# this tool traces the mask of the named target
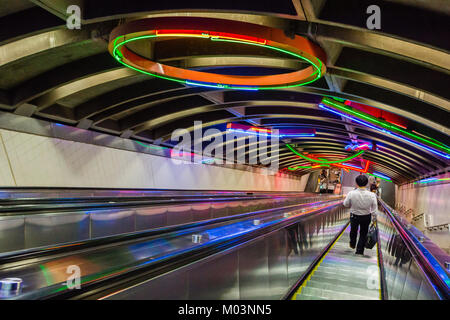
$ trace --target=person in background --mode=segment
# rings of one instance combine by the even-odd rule
[[[377,178],[376,180],[377,192],[376,190],[377,196],[379,196],[381,198],[382,189],[381,184],[381,179]]]
[[[327,193],[327,171],[323,169],[319,177],[319,183],[320,193]]]
[[[370,192],[372,192],[376,194],[377,194],[377,189],[378,189],[376,184],[374,183],[370,185]]]
[[[350,237],[350,247],[354,250],[356,245],[356,255],[363,255],[369,227],[371,220],[375,221],[377,208],[377,198],[375,194],[367,190],[366,187],[368,183],[368,178],[364,175],[359,175],[356,179],[357,188],[349,192],[346,197],[343,204],[346,207],[350,207],[350,222],[351,226]],[[356,244],[358,229],[359,226],[359,239],[357,245]]]

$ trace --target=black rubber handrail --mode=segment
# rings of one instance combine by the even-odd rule
[[[131,191],[146,192],[144,191],[153,192],[192,192],[205,193],[209,192],[214,193],[220,192],[241,193],[247,193],[251,192],[260,193],[279,193],[279,191],[272,191],[250,190],[239,190],[223,189],[217,190],[195,189],[175,189],[153,188],[118,188],[96,187],[61,187],[39,186],[21,186],[17,187],[13,186],[0,186],[0,192],[5,191],[36,190],[65,190],[88,191],[86,190],[95,191]],[[298,191],[282,191],[288,193],[298,193]]]
[[[211,191],[207,190],[157,189],[120,189],[98,188],[61,188],[43,187],[39,188],[29,187],[10,187],[4,188],[0,188],[0,193],[8,193],[12,195],[24,193],[31,193],[35,196],[23,197],[12,196],[6,197],[0,197],[0,203],[6,204],[10,201],[29,203],[33,201],[37,203],[41,203],[48,200],[53,201],[72,201],[79,199],[86,201],[93,199],[98,199],[103,200],[111,198],[125,198],[129,196],[125,195],[120,196],[116,193],[125,192],[131,193],[130,198],[150,197],[153,198],[175,198],[179,197],[183,198],[206,197],[221,197],[225,196],[230,197],[237,196],[235,197],[253,196],[257,195],[271,197],[281,194],[287,195],[306,194],[313,194],[304,192],[292,191],[247,191],[225,190],[215,190]],[[54,193],[62,193],[57,198],[53,197],[46,197],[46,190],[50,190]],[[88,194],[85,196],[79,196],[79,192]],[[110,196],[102,194],[109,192],[114,194]]]
[[[47,206],[40,205],[32,206],[22,206],[20,205],[8,207],[9,206],[4,207],[0,206],[0,216],[8,216],[32,214],[52,213],[61,212],[65,212],[73,210],[100,210],[113,209],[117,207],[133,207],[140,206],[138,207],[158,205],[169,205],[205,202],[225,202],[244,201],[268,199],[271,198],[263,197],[254,196],[250,197],[214,198],[183,199],[151,200],[127,201],[121,202],[122,199],[114,198],[107,202],[98,202],[90,203],[80,202],[80,205],[74,205],[69,201],[67,206],[58,206],[58,202]]]
[[[231,198],[235,197],[238,198],[243,198],[251,196],[259,196],[268,198],[273,196],[268,195],[251,193],[253,194],[197,194],[175,195],[162,195],[158,196],[152,195],[120,196],[88,196],[70,197],[26,198],[0,198],[0,205],[18,205],[43,204],[83,202],[105,202],[119,199],[123,201],[133,201],[141,199],[146,200],[155,200],[178,199],[208,198],[224,197]]]

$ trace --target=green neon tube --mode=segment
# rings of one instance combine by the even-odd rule
[[[377,178],[379,178],[383,180],[385,180],[391,182],[390,178],[389,180],[385,178],[383,178],[379,176],[369,173],[365,173],[371,176],[373,176]]]
[[[295,57],[300,59],[305,60],[315,67],[316,71],[311,75],[318,73],[318,75],[316,79],[321,77],[321,71],[322,63],[319,59],[315,59],[319,62],[320,67],[319,67],[314,63],[310,60],[295,53],[291,52],[287,50],[272,46],[265,44],[251,43],[243,41],[238,41],[222,39],[214,39],[216,40],[234,42],[249,44],[263,47],[278,51]]]
[[[52,277],[45,266],[43,265],[39,265],[39,267],[41,270],[43,274],[47,284],[49,286],[53,284],[53,280]]]
[[[366,114],[358,111],[356,111],[345,105],[336,101],[332,101],[326,98],[323,98],[322,103],[330,105],[340,110],[361,118],[372,123],[379,125],[384,128],[399,132],[410,137],[424,142],[428,144],[439,148],[446,151],[446,152],[450,152],[450,148],[442,143],[436,143],[428,139],[423,138],[408,131],[400,128],[396,126],[383,121],[381,121],[372,116]]]
[[[364,150],[362,150],[355,154],[347,158],[339,160],[332,161],[322,160],[318,160],[310,158],[300,153],[294,149],[291,145],[287,144],[285,145],[295,154],[311,162],[316,163],[320,163],[329,164],[345,162],[355,158],[359,156],[364,153]]]
[[[148,148],[155,149],[159,150],[168,149],[167,147],[157,146],[144,144],[144,143],[134,140],[134,142],[136,142],[138,144]]]
[[[317,58],[316,59],[318,62],[319,66],[310,60],[295,53],[279,48],[264,44],[254,43],[245,41],[222,39],[210,38],[210,40],[215,41],[235,42],[236,43],[252,45],[264,47],[273,50],[279,51],[309,62],[315,70],[312,76],[317,75],[314,79],[303,83],[291,85],[286,85],[270,87],[259,87],[256,89],[263,90],[284,89],[294,87],[303,86],[316,81],[322,76],[321,72],[322,64],[321,60]],[[139,72],[149,75],[168,80],[179,82],[185,84],[187,80],[182,80],[174,78],[165,77],[158,74],[151,73],[134,67],[122,61],[123,57],[119,49],[122,45],[136,40],[152,38],[164,36],[165,35],[145,35],[125,40],[118,44],[117,43],[118,39],[125,36],[120,36],[115,39],[113,43],[113,55],[116,60],[125,66]],[[224,86],[218,84],[214,87],[220,88],[237,89],[242,89],[237,86],[230,85]],[[187,34],[186,37],[190,37]]]

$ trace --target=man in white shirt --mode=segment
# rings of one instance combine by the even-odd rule
[[[367,238],[368,229],[372,218],[374,220],[376,219],[377,203],[377,199],[375,194],[367,190],[366,187],[368,183],[368,178],[364,175],[359,175],[356,179],[356,183],[358,188],[349,192],[346,197],[343,204],[346,207],[350,207],[350,222],[351,226],[350,237],[350,247],[355,250],[358,228],[359,226],[359,240],[356,247],[356,254],[363,255],[364,253],[364,249]]]

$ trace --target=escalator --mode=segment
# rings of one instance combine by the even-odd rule
[[[424,240],[420,233],[404,221],[383,201],[379,200],[378,223],[378,238],[377,245],[372,249],[365,249],[363,256],[354,254],[355,250],[349,247],[349,240],[350,226],[348,225],[341,233],[324,251],[321,257],[313,264],[299,281],[296,286],[289,291],[287,298],[293,300],[448,300],[450,296],[450,286],[449,271],[445,262],[450,258],[445,252],[429,242],[423,245]]]
[[[311,272],[307,278],[293,295],[292,300],[377,300],[381,299],[381,290],[379,280],[380,276],[378,259],[375,248],[371,250],[366,249],[364,256],[355,255],[355,250],[349,247],[350,236],[349,238],[350,226],[348,226],[340,235],[323,257]]]

